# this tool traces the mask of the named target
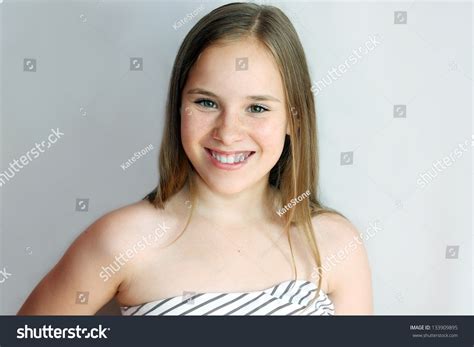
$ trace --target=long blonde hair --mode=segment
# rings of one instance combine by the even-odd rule
[[[277,163],[270,171],[269,184],[280,192],[278,200],[273,201],[272,208],[288,202],[309,190],[311,194],[281,216],[290,247],[295,280],[297,275],[290,235],[290,226],[304,230],[317,269],[321,269],[321,259],[311,219],[315,215],[331,212],[344,216],[336,211],[323,206],[318,199],[319,162],[315,106],[309,73],[304,51],[296,31],[287,16],[276,7],[251,3],[230,3],[215,9],[198,21],[185,38],[180,47],[175,60],[169,86],[164,129],[159,159],[159,168],[160,178],[156,189],[145,197],[158,208],[163,208],[166,201],[183,188],[186,183],[190,186],[191,210],[185,229],[189,223],[195,207],[195,195],[192,183],[193,168],[185,153],[181,142],[180,125],[181,120],[180,109],[182,92],[190,70],[202,51],[217,41],[234,40],[250,37],[258,39],[270,52],[278,65],[284,86],[290,132],[286,137],[283,151]],[[316,293],[311,304],[318,298],[321,287],[322,273],[318,280]]]

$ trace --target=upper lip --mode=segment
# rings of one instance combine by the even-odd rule
[[[231,151],[223,151],[211,148],[205,147],[207,149],[222,155],[233,155],[239,153],[253,153],[254,151],[247,150]]]

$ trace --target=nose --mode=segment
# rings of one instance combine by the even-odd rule
[[[217,119],[216,125],[213,131],[213,138],[220,141],[225,145],[231,145],[232,143],[240,141],[243,137],[243,131],[244,133],[243,125],[241,122],[238,111],[226,111],[224,110]]]

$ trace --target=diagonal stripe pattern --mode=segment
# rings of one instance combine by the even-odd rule
[[[334,315],[334,305],[328,296],[321,290],[318,298],[311,306],[307,307],[317,288],[313,282],[300,279],[298,280],[289,280],[278,284],[264,290],[249,292],[215,293],[197,293],[188,299],[192,299],[192,304],[182,296],[178,296],[154,301],[135,306],[121,307],[122,316],[145,315],[237,315],[243,316],[248,315]]]

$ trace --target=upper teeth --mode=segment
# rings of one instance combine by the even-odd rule
[[[231,164],[244,161],[250,154],[250,152],[234,153],[236,154],[230,155],[225,155],[219,154],[213,151],[211,151],[213,157],[217,160],[222,163],[227,163]]]

